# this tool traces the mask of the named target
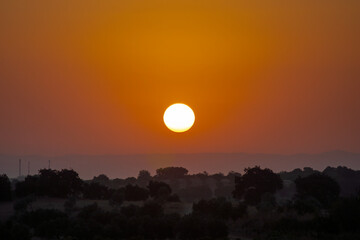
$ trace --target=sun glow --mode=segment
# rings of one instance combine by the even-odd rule
[[[179,102],[168,107],[165,112],[163,118],[165,124],[171,131],[178,132],[184,132],[190,129],[193,125],[195,120],[195,116],[193,110],[188,106]]]

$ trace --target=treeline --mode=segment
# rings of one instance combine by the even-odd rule
[[[234,178],[241,175],[240,173],[230,172],[226,175],[221,173],[209,174],[206,172],[189,175],[188,170],[182,167],[168,167],[166,168],[161,168],[156,170],[156,173],[153,177],[148,171],[144,170],[140,171],[137,178],[133,177],[122,179],[117,178],[115,179],[109,179],[106,175],[102,174],[92,179],[93,182],[96,182],[113,189],[121,188],[129,184],[137,185],[142,187],[146,187],[150,180],[164,182],[168,184],[171,188],[173,193],[177,195],[183,201],[188,202],[192,202],[204,199],[210,199],[214,197],[223,197],[227,198],[231,197],[235,185]]]
[[[62,198],[75,197],[84,199],[101,200],[109,200],[115,203],[121,204],[124,201],[144,201],[150,198],[163,201],[180,201],[178,196],[172,193],[172,189],[167,183],[148,179],[145,187],[141,187],[136,184],[128,184],[119,188],[110,188],[95,179],[95,180],[87,182],[80,179],[77,172],[73,170],[68,170],[64,169],[60,171],[48,169],[41,169],[38,175],[31,176],[27,176],[24,181],[16,182],[15,187],[14,194],[11,193],[11,186],[10,181],[5,174],[0,177],[0,188],[3,201],[11,200],[13,195],[17,198],[23,198],[27,196],[44,197]]]
[[[106,175],[102,174],[94,178],[90,181],[83,181],[79,179],[77,173],[71,170],[65,170],[57,171],[44,169],[39,172],[39,175],[26,177],[26,181],[13,184],[13,188],[16,189],[16,196],[23,196],[29,194],[45,195],[55,197],[67,197],[68,194],[82,192],[85,198],[94,199],[109,199],[113,193],[114,190],[121,189],[122,195],[124,195],[124,189],[127,188],[127,192],[138,192],[139,196],[133,196],[131,195],[125,199],[136,199],[143,200],[148,194],[140,189],[131,189],[128,185],[136,186],[146,189],[150,181],[163,182],[169,185],[172,190],[172,193],[177,195],[182,200],[188,202],[192,202],[204,199],[210,199],[214,197],[224,197],[230,199],[235,186],[235,177],[242,174],[235,172],[230,172],[226,175],[221,173],[213,174],[207,174],[206,172],[189,175],[187,169],[180,167],[159,168],[153,177],[147,170],[140,171],[138,176],[124,179],[109,179]],[[356,171],[343,167],[334,168],[328,167],[322,172],[308,168],[300,169],[296,169],[290,172],[279,172],[281,179],[285,182],[284,186],[285,190],[278,194],[287,194],[285,200],[292,198],[290,191],[292,189],[287,189],[290,183],[293,187],[293,191],[295,194],[295,179],[299,177],[305,177],[315,173],[322,173],[335,179],[340,187],[340,196],[349,196],[357,194],[360,183],[360,171]],[[47,185],[56,186],[56,191],[49,189]],[[6,198],[5,195],[9,197],[12,194],[3,194],[2,198]],[[9,181],[4,178],[0,181]]]
[[[283,180],[295,181],[299,177],[306,177],[313,174],[321,173],[330,177],[334,179],[339,184],[340,188],[340,195],[346,197],[354,196],[358,193],[360,184],[360,171],[351,169],[343,166],[335,167],[329,167],[325,168],[322,172],[317,170],[315,170],[309,167],[302,169],[297,168],[292,171],[288,172],[279,172],[280,175]]]
[[[0,178],[1,196],[16,197],[16,203],[14,204],[15,216],[0,225],[0,239],[29,239],[36,236],[45,239],[171,239],[227,239],[228,234],[255,239],[360,239],[360,201],[359,192],[352,193],[350,197],[341,196],[341,187],[338,181],[324,172],[320,172],[309,169],[287,173],[276,174],[272,170],[256,167],[246,168],[243,174],[230,172],[227,176],[221,174],[209,175],[205,173],[189,176],[186,169],[174,167],[159,169],[154,177],[148,172],[143,170],[135,180],[125,179],[119,186],[112,186],[113,182],[103,174],[89,181],[82,181],[76,172],[69,170],[58,171],[46,169],[39,171],[39,175],[26,177],[24,181],[17,182],[12,195],[9,180],[4,174]],[[200,184],[216,187],[214,192],[222,186],[234,186],[225,197],[202,199],[193,202],[192,212],[185,215],[181,213],[166,214],[164,205],[174,202],[184,201],[175,191],[189,187],[199,187]],[[46,196],[68,199],[64,204],[64,211],[49,209],[34,210],[30,207],[31,197]],[[107,211],[96,204],[80,208],[76,204],[77,199],[107,199],[113,208]],[[279,193],[289,190],[288,181],[294,184],[294,194],[284,202]],[[123,204],[124,201],[141,201],[141,205]],[[225,185],[230,178],[233,185]],[[294,174],[298,174],[294,179]]]

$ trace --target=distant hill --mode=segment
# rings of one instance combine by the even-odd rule
[[[51,160],[51,168],[58,169],[71,168],[77,171],[82,179],[90,179],[94,176],[104,173],[111,178],[123,178],[137,176],[138,172],[143,169],[149,170],[153,174],[157,168],[172,166],[181,166],[187,168],[192,173],[196,173],[205,171],[211,173],[235,171],[242,172],[244,168],[258,165],[269,168],[276,172],[285,171],[291,171],[297,168],[310,167],[314,169],[323,171],[328,166],[332,167],[345,166],[356,170],[360,169],[360,154],[341,151],[333,151],[317,154],[296,154],[292,155],[270,154],[225,153],[209,153],[187,154],[147,154],[129,155],[69,155],[52,157],[40,156],[18,156],[0,155],[0,173],[5,173],[12,177],[18,177],[18,159],[22,158],[22,173],[27,175],[27,162],[31,161],[30,173],[35,174],[39,169],[48,167],[48,160]]]

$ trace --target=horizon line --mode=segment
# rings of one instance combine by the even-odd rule
[[[0,156],[17,157],[57,157],[78,156],[138,156],[161,155],[192,155],[215,154],[217,155],[222,154],[235,154],[258,155],[278,155],[283,156],[306,155],[319,155],[328,153],[332,153],[339,152],[352,154],[359,155],[360,152],[356,152],[338,149],[334,149],[336,150],[331,150],[313,153],[298,152],[296,153],[275,153],[253,152],[204,152],[182,153],[117,153],[113,154],[107,153],[92,154],[80,153],[55,154],[54,155],[42,154],[8,154],[0,153]]]

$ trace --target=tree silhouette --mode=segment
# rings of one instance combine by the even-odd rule
[[[163,182],[154,181],[150,181],[148,187],[150,195],[153,198],[165,198],[165,199],[170,195],[172,191],[169,185]]]
[[[320,173],[315,173],[304,178],[298,177],[295,181],[297,192],[296,198],[303,199],[307,197],[312,197],[316,199],[321,203],[323,207],[327,207],[339,197],[340,189],[339,184],[335,180],[328,176],[324,174]]]
[[[150,172],[146,170],[141,170],[138,175],[137,179],[137,183],[141,186],[147,186],[147,185],[152,178]]]
[[[100,175],[93,177],[92,181],[95,182],[99,183],[103,185],[107,185],[109,183],[110,179],[104,174],[100,174]]]
[[[79,193],[81,190],[83,182],[82,181],[79,177],[78,173],[73,170],[70,170],[64,169],[58,172],[58,186],[59,188],[57,189],[59,197],[67,197],[71,195],[75,195]]]
[[[240,199],[244,198],[245,202],[251,205],[257,205],[261,200],[262,195],[266,193],[274,193],[283,187],[283,183],[282,180],[278,174],[273,173],[273,171],[267,168],[261,169],[258,165],[253,168],[246,168],[244,176],[235,176],[235,189],[233,193],[234,198]]]
[[[125,200],[130,201],[143,201],[149,198],[149,191],[136,185],[131,185],[129,184],[125,187],[124,192]]]
[[[0,174],[0,202],[10,201],[12,199],[11,184],[9,179],[7,175],[6,174],[2,174],[1,176]]]
[[[150,172],[146,170],[141,170],[138,175],[137,180],[140,181],[150,181],[152,177],[151,176]]]
[[[39,195],[39,176],[27,176],[24,181],[17,182],[16,184],[15,193],[16,197],[23,197],[34,194]]]
[[[77,172],[70,170],[64,169],[60,171],[48,169],[39,169],[39,175],[31,176],[27,176],[24,181],[16,183],[16,196],[21,197],[33,194],[40,196],[44,196],[57,197],[65,198],[71,195],[75,195],[81,192],[83,181],[79,177]]]

